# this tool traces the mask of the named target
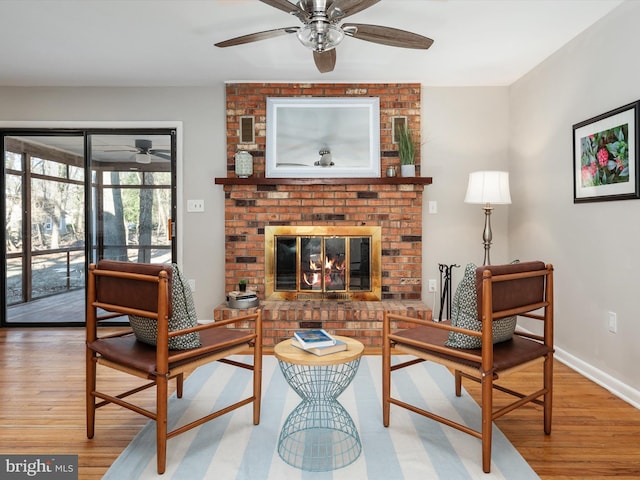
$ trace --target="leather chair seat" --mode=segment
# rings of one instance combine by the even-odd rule
[[[493,350],[493,366],[496,373],[506,370],[544,356],[553,350],[539,342],[515,335],[511,340],[495,344]],[[420,326],[395,333],[394,339],[396,344],[402,344],[398,338],[405,338],[413,341],[417,341],[425,345],[436,345],[444,347],[449,334],[446,330]],[[427,348],[421,348],[407,344],[410,348],[417,349],[450,361],[454,361],[481,370],[480,362],[475,362],[434,351]],[[481,349],[455,349],[459,351],[477,355],[481,354]],[[445,325],[450,325],[452,321],[448,320],[441,323]]]
[[[132,333],[127,335],[118,337],[98,339],[87,344],[87,347],[108,360],[117,362],[125,367],[144,372],[152,376],[157,370],[156,347],[137,340]],[[200,355],[190,356],[186,359],[170,362],[169,367],[170,371],[198,360],[200,357],[205,358],[212,351],[219,350],[221,353],[228,349],[246,343],[248,349],[252,346],[246,340],[247,332],[226,328],[220,328],[216,330],[204,330],[200,332],[201,349],[207,349]],[[172,355],[189,353],[189,350],[169,350],[169,359]]]

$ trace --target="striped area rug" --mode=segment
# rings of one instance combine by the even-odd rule
[[[354,381],[338,399],[352,416],[362,441],[362,453],[356,461],[346,467],[329,472],[304,472],[285,463],[278,455],[277,446],[280,429],[289,414],[301,399],[288,387],[274,356],[264,356],[261,424],[257,426],[252,425],[252,407],[246,406],[174,438],[168,441],[167,471],[161,476],[156,475],[155,424],[151,422],[145,426],[110,468],[103,478],[108,480],[164,478],[185,480],[210,479],[229,480],[337,479],[422,480],[492,479],[525,480],[539,478],[504,435],[494,425],[492,474],[483,474],[481,466],[481,446],[479,440],[399,407],[391,406],[391,425],[387,428],[382,426],[381,392],[381,356],[364,356]],[[392,374],[394,395],[404,400],[418,403],[445,416],[451,416],[476,429],[480,421],[479,407],[466,392],[459,398],[455,397],[453,376],[444,368],[429,361]],[[198,368],[186,381],[183,399],[172,398],[170,402],[170,422],[184,424],[211,410],[230,403],[251,391],[251,372],[215,363]]]

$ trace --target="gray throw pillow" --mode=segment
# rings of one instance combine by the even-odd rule
[[[172,264],[171,299],[172,316],[168,321],[168,328],[169,332],[197,326],[197,316],[191,290],[176,264]],[[157,324],[155,320],[144,317],[129,315],[130,324],[137,339],[142,342],[155,346],[157,341]],[[199,332],[196,332],[169,338],[168,345],[170,350],[186,350],[200,346]]]
[[[458,327],[476,331],[482,331],[482,323],[478,316],[476,282],[476,265],[471,263],[466,266],[464,275],[457,288],[452,301],[451,324]],[[516,327],[517,317],[513,316],[493,321],[493,344],[511,339]],[[445,345],[453,348],[474,349],[481,348],[481,338],[455,332],[449,332],[449,336]]]

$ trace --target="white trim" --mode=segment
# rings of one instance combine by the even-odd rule
[[[104,128],[113,129],[142,129],[146,128],[153,129],[176,129],[176,204],[181,223],[184,223],[183,206],[183,158],[182,154],[183,148],[183,125],[182,121],[0,121],[0,129],[18,128],[23,129],[96,129]],[[183,264],[183,241],[181,225],[177,225],[176,229],[177,243],[177,260],[178,264]]]
[[[624,383],[607,373],[595,367],[564,350],[555,345],[554,358],[578,373],[604,388],[616,396],[638,409],[640,409],[640,390],[634,388]],[[530,333],[535,333],[530,330],[524,328],[520,328],[523,332]]]
[[[607,373],[596,368],[575,356],[563,350],[556,347],[555,358],[572,369],[606,389],[613,394],[636,408],[640,409],[640,390],[634,388],[624,383]]]

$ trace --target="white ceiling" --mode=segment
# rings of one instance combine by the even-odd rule
[[[403,29],[433,38],[435,42],[429,50],[410,50],[375,44],[347,37],[337,49],[337,64],[334,72],[323,74],[317,72],[310,52],[291,35],[223,49],[213,46],[217,42],[253,32],[300,25],[296,18],[256,0],[0,0],[0,86],[212,86],[224,81],[417,82],[430,86],[509,85],[625,0],[385,0],[348,18],[349,22],[375,24]]]

